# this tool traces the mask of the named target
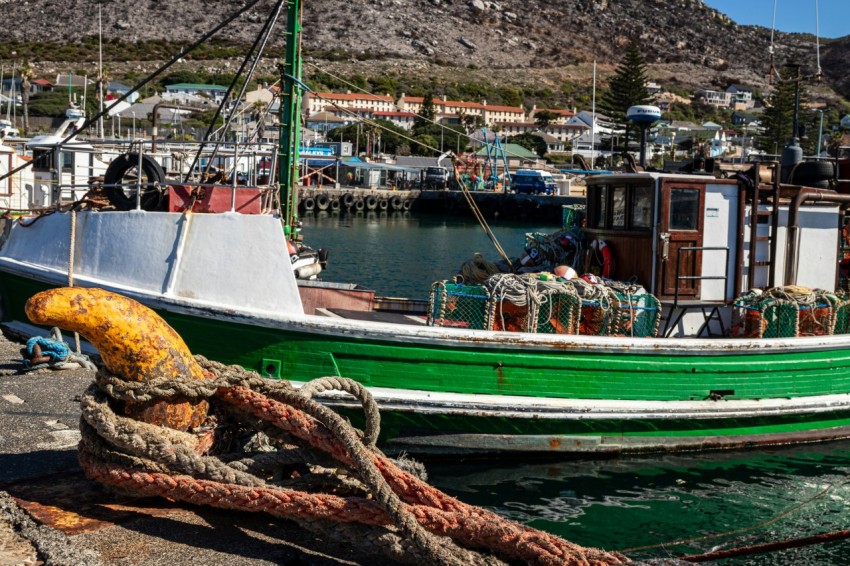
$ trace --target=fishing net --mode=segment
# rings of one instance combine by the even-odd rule
[[[564,205],[562,208],[562,226],[564,230],[569,230],[575,228],[583,228],[585,217],[585,205]]]
[[[642,286],[611,281],[590,275],[586,275],[581,278],[571,280],[570,284],[575,287],[581,299],[581,314],[578,333],[588,335],[613,336],[654,337],[657,333],[661,316],[660,304],[657,298],[645,292]]]
[[[733,327],[733,336],[748,338],[774,338],[829,335],[836,333],[847,333],[850,326],[848,309],[846,300],[826,291],[816,290],[796,286],[777,287],[763,292],[754,291],[741,296],[734,303],[738,310],[737,321]],[[840,325],[838,321],[839,314],[841,318]]]
[[[520,274],[500,274],[491,275],[482,285],[466,285],[442,281],[435,283],[432,289],[428,324],[435,326],[551,334],[578,334],[600,336],[652,337],[657,335],[661,315],[660,302],[640,286],[620,283],[590,276],[568,280],[546,273]]]
[[[583,256],[583,247],[584,238],[580,228],[573,228],[572,229],[559,231],[552,234],[536,233],[526,234],[526,246],[518,266],[521,271],[529,271],[550,270],[559,265],[565,265],[577,270]]]
[[[448,327],[459,327],[473,329],[489,329],[488,312],[489,294],[486,288],[480,285],[468,285],[451,283],[446,281],[439,281],[432,286],[430,297],[430,306],[428,324],[433,326]]]

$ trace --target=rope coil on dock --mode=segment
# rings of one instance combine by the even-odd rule
[[[399,561],[422,564],[501,564],[518,561],[530,564],[617,564],[629,561],[621,555],[580,547],[553,535],[517,524],[443,494],[406,469],[405,462],[388,459],[373,445],[379,433],[379,414],[370,394],[359,383],[343,378],[321,378],[297,391],[286,382],[270,381],[236,366],[225,366],[196,356],[208,379],[175,378],[131,383],[102,370],[82,398],[82,438],[79,449],[80,462],[90,479],[137,493],[229,509],[262,512],[294,520],[306,528],[359,546],[372,545],[368,552],[380,553]],[[211,408],[207,422],[193,433],[177,431],[120,416],[120,406],[123,402],[144,403],[166,400],[207,400]],[[358,398],[366,411],[366,433],[357,431],[332,410],[312,399],[313,395],[332,390],[348,392]],[[275,452],[249,449],[244,439],[260,439]]]

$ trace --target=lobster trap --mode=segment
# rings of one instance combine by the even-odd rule
[[[846,300],[826,291],[783,288],[774,288],[761,294],[751,293],[738,298],[735,302],[735,307],[739,310],[736,323],[733,327],[733,336],[747,338],[777,338],[831,335],[837,333],[845,334],[850,330],[850,307]]]
[[[581,315],[578,328],[579,333],[584,335],[609,336],[656,337],[660,321],[661,311],[658,299],[637,286],[627,286],[604,282],[590,283],[582,279],[570,281],[581,298]]]
[[[446,281],[438,281],[431,288],[429,313],[427,323],[432,326],[465,328],[474,329],[489,329],[490,325],[488,313],[490,296],[488,290],[483,285],[467,285],[451,283]]]
[[[568,285],[549,274],[501,274],[492,276],[485,284],[491,294],[490,311],[491,330],[557,334],[576,334],[579,317],[579,299],[574,290]]]
[[[565,280],[546,274],[498,274],[492,276],[482,285],[463,285],[443,281],[435,283],[432,288],[428,324],[435,326],[551,334],[579,334],[601,336],[622,336],[647,337],[656,335],[660,319],[660,306],[658,300],[638,287],[599,283],[589,283],[581,279]]]

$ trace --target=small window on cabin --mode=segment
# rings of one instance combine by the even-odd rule
[[[595,202],[596,206],[596,214],[593,225],[594,228],[605,228],[606,224],[607,206],[607,200],[608,186],[600,186],[596,194]]]
[[[687,230],[694,231],[698,229],[699,219],[699,205],[700,193],[698,189],[672,189],[670,193],[670,211],[669,226],[670,230]]]
[[[626,186],[617,186],[612,188],[612,227],[617,228],[625,228],[626,224]]]
[[[33,170],[40,171],[48,171],[51,169],[52,161],[52,157],[51,152],[42,150],[37,150],[33,152]]]
[[[64,171],[69,171],[73,169],[74,161],[74,154],[69,151],[62,151],[61,154],[62,167]]]
[[[632,220],[631,227],[634,229],[652,229],[653,186],[634,186],[632,194],[632,203],[631,207]]]

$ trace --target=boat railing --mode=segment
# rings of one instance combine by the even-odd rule
[[[721,334],[725,334],[725,329],[720,309],[729,303],[725,298],[728,285],[729,246],[682,246],[677,249],[674,299],[667,317],[662,335],[667,338],[689,310],[698,309],[702,312],[704,321],[696,333],[697,338],[706,330],[711,337],[711,330],[710,325],[713,320],[717,320],[720,327]],[[682,257],[683,252],[695,253],[724,251],[724,273],[720,275],[681,275]],[[702,300],[698,299],[685,301],[680,300],[681,283],[686,282],[708,281],[710,280],[723,281],[723,300]]]
[[[44,170],[50,177],[35,179],[36,187],[51,195],[51,204],[56,206],[77,200],[93,188],[122,191],[129,199],[134,192],[135,209],[143,209],[143,193],[148,190],[165,190],[169,186],[183,186],[193,194],[209,189],[231,187],[230,212],[237,212],[237,190],[266,191],[271,188],[274,178],[276,154],[270,146],[245,143],[231,143],[200,152],[203,144],[174,140],[135,139],[131,140],[74,140],[55,150]],[[113,159],[123,156],[138,161],[133,170],[134,174],[124,173],[118,178],[110,174],[110,164],[104,163],[100,169],[94,166],[94,156],[109,156]],[[219,174],[218,179],[210,181],[210,172]],[[41,151],[52,149],[45,146],[32,148]],[[71,154],[70,159],[65,159],[64,154]],[[79,160],[80,155],[91,156]]]

